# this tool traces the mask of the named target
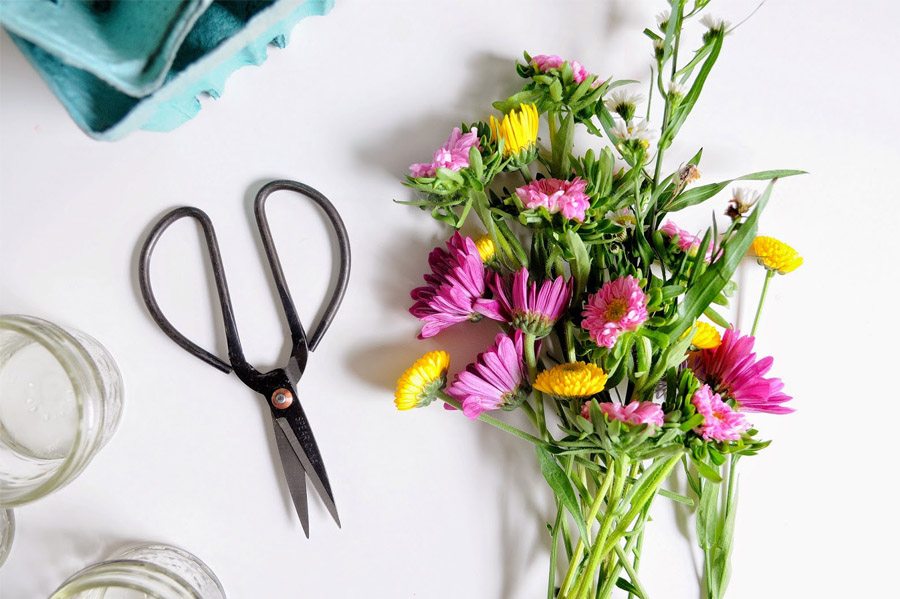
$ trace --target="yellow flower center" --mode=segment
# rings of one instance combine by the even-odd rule
[[[538,374],[534,384],[534,388],[549,395],[564,399],[577,399],[582,400],[593,396],[604,389],[608,376],[601,368],[591,363],[577,362],[559,364]]]
[[[492,115],[489,122],[492,138],[496,142],[503,141],[503,156],[512,156],[531,149],[537,141],[539,121],[539,114],[535,104],[521,104],[518,109],[514,109],[499,121]]]
[[[757,258],[758,263],[764,266],[767,270],[775,271],[781,274],[786,274],[796,269],[803,263],[803,259],[797,251],[785,243],[775,238],[764,236],[759,236],[754,239],[751,249],[753,253]]]
[[[487,263],[494,259],[496,248],[490,235],[484,235],[475,240],[475,244],[481,258],[482,262]]]
[[[438,393],[446,385],[446,374],[449,367],[450,358],[448,352],[438,350],[426,353],[401,375],[397,382],[395,394],[395,404],[399,410],[406,410],[427,405],[436,398]]]
[[[607,321],[617,321],[624,317],[628,310],[628,305],[625,299],[617,298],[611,301],[607,306],[605,314]]]

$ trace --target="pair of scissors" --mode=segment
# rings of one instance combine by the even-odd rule
[[[233,370],[243,383],[264,397],[270,409],[277,446],[291,497],[305,534],[309,538],[309,520],[306,481],[307,476],[339,528],[340,523],[331,488],[321,455],[297,393],[297,385],[305,370],[309,352],[314,351],[331,323],[342,301],[349,277],[350,251],[348,236],[338,211],[323,194],[304,184],[287,180],[277,180],[264,185],[255,196],[254,210],[262,242],[291,335],[291,354],[285,366],[265,373],[259,372],[245,360],[235,321],[229,292],[215,231],[207,214],[196,207],[179,207],[164,215],[152,228],[141,250],[139,261],[139,277],[141,293],[150,314],[165,334],[189,353],[227,374]],[[229,359],[223,360],[189,340],[175,328],[163,314],[155,298],[150,281],[150,259],[159,238],[172,223],[186,217],[196,219],[202,227],[211,264],[224,323]],[[291,190],[315,202],[326,215],[337,238],[339,250],[339,266],[337,282],[320,321],[309,337],[302,325],[293,302],[271,234],[265,210],[266,200],[274,191]]]

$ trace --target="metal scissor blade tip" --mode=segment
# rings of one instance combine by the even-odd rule
[[[275,437],[284,472],[286,482],[297,514],[300,521],[306,537],[309,538],[309,523],[308,502],[306,486],[306,472],[296,456],[289,440],[285,433],[279,426],[275,425]]]
[[[290,424],[286,418],[276,418],[277,425],[281,427],[283,434],[286,438],[313,485],[326,508],[336,523],[340,527],[340,521],[332,492],[314,440],[310,430],[307,440],[309,451],[313,453],[314,465],[306,449],[300,442]]]

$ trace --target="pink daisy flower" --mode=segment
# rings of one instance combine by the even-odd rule
[[[572,181],[548,178],[538,180],[516,189],[516,194],[527,208],[532,209],[543,207],[553,214],[558,212],[568,219],[573,219],[580,222],[584,220],[586,211],[590,204],[590,200],[585,191],[588,182],[576,176]]]
[[[465,415],[474,420],[485,411],[516,408],[524,397],[526,389],[526,377],[523,359],[523,340],[521,332],[516,331],[513,337],[503,333],[498,334],[493,345],[486,351],[478,355],[475,363],[468,365],[465,370],[457,374],[454,380],[447,389],[447,393],[461,403]]]
[[[742,433],[749,429],[750,425],[746,420],[744,415],[730,407],[727,403],[723,402],[719,394],[714,393],[708,385],[703,385],[694,395],[691,400],[698,413],[704,417],[704,423],[695,430],[704,440],[733,441],[740,439]]]
[[[599,291],[588,298],[583,314],[582,328],[588,331],[592,339],[601,347],[612,348],[622,332],[635,330],[648,319],[647,298],[634,277],[630,275],[605,283]]]
[[[600,409],[610,420],[617,420],[633,426],[646,424],[662,426],[664,419],[664,413],[659,405],[649,401],[633,401],[625,405],[607,402],[598,404]],[[589,420],[589,410],[590,402],[586,402],[582,409],[581,415]]]
[[[686,230],[681,228],[669,219],[658,230],[671,239],[675,239],[680,250],[685,253],[691,255],[696,254],[702,242],[702,237],[693,234]],[[708,262],[712,261],[713,244],[711,243],[706,252],[705,260]]]
[[[505,320],[511,323],[515,328],[539,338],[549,335],[553,326],[568,306],[571,296],[571,284],[561,276],[551,281],[545,280],[539,284],[535,281],[529,281],[529,272],[524,266],[513,275],[511,288],[499,274],[495,274],[491,286],[497,304],[480,308],[485,311],[496,306],[497,313],[483,313],[496,320]]]
[[[767,357],[757,360],[753,348],[755,338],[751,336],[741,336],[739,332],[733,329],[727,329],[724,334],[721,343],[717,348],[695,351],[689,357],[688,364],[698,378],[707,384],[716,392],[735,400],[740,410],[776,414],[791,413],[793,409],[783,406],[791,397],[781,392],[784,386],[782,380],[763,376],[772,368],[773,357]]]
[[[411,298],[416,301],[409,310],[412,315],[425,322],[418,338],[428,338],[459,322],[479,320],[483,315],[490,316],[497,313],[496,301],[483,298],[486,288],[486,270],[474,241],[456,232],[446,243],[447,249],[437,247],[428,255],[432,272],[423,276],[427,285],[412,289]]]
[[[560,69],[566,61],[558,55],[537,55],[532,57],[532,64],[542,72],[546,72],[552,69]],[[591,75],[584,66],[577,61],[568,61],[573,71],[573,79],[575,83],[581,83]]]
[[[411,176],[416,178],[425,177],[434,177],[438,168],[442,168],[457,171],[469,166],[469,152],[472,147],[479,147],[479,139],[476,128],[472,128],[468,133],[463,134],[458,126],[452,130],[447,142],[434,152],[432,163],[415,163],[410,166]]]

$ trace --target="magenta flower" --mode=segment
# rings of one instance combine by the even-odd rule
[[[542,72],[546,72],[552,69],[560,69],[566,61],[558,55],[537,55],[532,57],[532,62],[534,66]],[[581,83],[591,75],[584,66],[577,61],[568,61],[573,71],[573,79],[575,83]]]
[[[529,281],[529,271],[523,267],[513,275],[511,288],[499,274],[495,274],[491,286],[497,305],[482,306],[485,315],[497,320],[505,320],[512,323],[514,327],[537,338],[543,338],[550,334],[553,326],[562,315],[567,307],[571,298],[571,284],[561,276],[551,281],[542,281],[538,287],[537,281]],[[497,308],[497,313],[489,313],[489,308]]]
[[[792,398],[781,392],[784,386],[782,380],[763,376],[771,369],[773,357],[767,357],[757,360],[753,348],[755,338],[751,336],[741,336],[739,332],[733,329],[729,329],[724,332],[721,344],[715,348],[696,351],[689,356],[688,365],[699,379],[710,386],[717,393],[734,399],[739,410],[777,414],[791,413],[793,409],[782,406]]]
[[[703,238],[693,234],[686,230],[681,228],[669,219],[660,227],[659,231],[671,239],[675,239],[680,250],[689,255],[694,255],[698,251]],[[712,261],[713,244],[710,243],[706,250],[706,254],[705,259],[707,263]]]
[[[525,368],[523,360],[523,340],[521,332],[516,331],[513,338],[503,332],[497,335],[494,344],[486,351],[478,355],[476,362],[467,366],[465,370],[457,374],[454,380],[447,389],[447,393],[461,403],[465,415],[475,420],[484,411],[503,409],[514,409],[523,399],[527,390]]]
[[[735,410],[721,399],[720,395],[715,393],[708,385],[703,385],[693,396],[691,402],[703,417],[705,421],[694,431],[702,436],[704,440],[733,441],[740,439],[742,433],[749,429],[750,425],[743,414]]]
[[[427,285],[413,289],[410,295],[415,302],[409,312],[425,322],[418,338],[428,338],[459,322],[480,320],[483,315],[491,316],[498,313],[496,301],[483,298],[486,288],[486,270],[474,241],[456,232],[446,243],[447,250],[437,246],[429,255],[429,263],[433,272],[424,276]]]
[[[572,219],[582,222],[585,217],[585,212],[590,205],[590,200],[587,194],[585,193],[587,182],[578,176],[571,181],[552,178],[547,178],[538,180],[516,189],[516,194],[527,208],[532,209],[543,207],[553,214],[558,212],[568,219]]]
[[[456,171],[469,166],[469,152],[472,147],[479,147],[479,137],[474,127],[467,133],[463,134],[459,127],[455,127],[444,145],[434,152],[432,163],[417,163],[410,166],[411,177],[434,177],[438,168],[443,168]]]
[[[660,406],[650,401],[633,401],[625,405],[607,402],[598,404],[600,409],[610,420],[617,420],[633,426],[647,424],[661,426],[664,421],[664,414]],[[582,409],[582,416],[589,419],[589,410],[590,402],[586,402]]]
[[[598,292],[590,296],[584,309],[582,327],[589,332],[591,338],[601,347],[612,348],[622,332],[635,330],[648,319],[647,298],[634,277],[630,275],[605,283]]]

